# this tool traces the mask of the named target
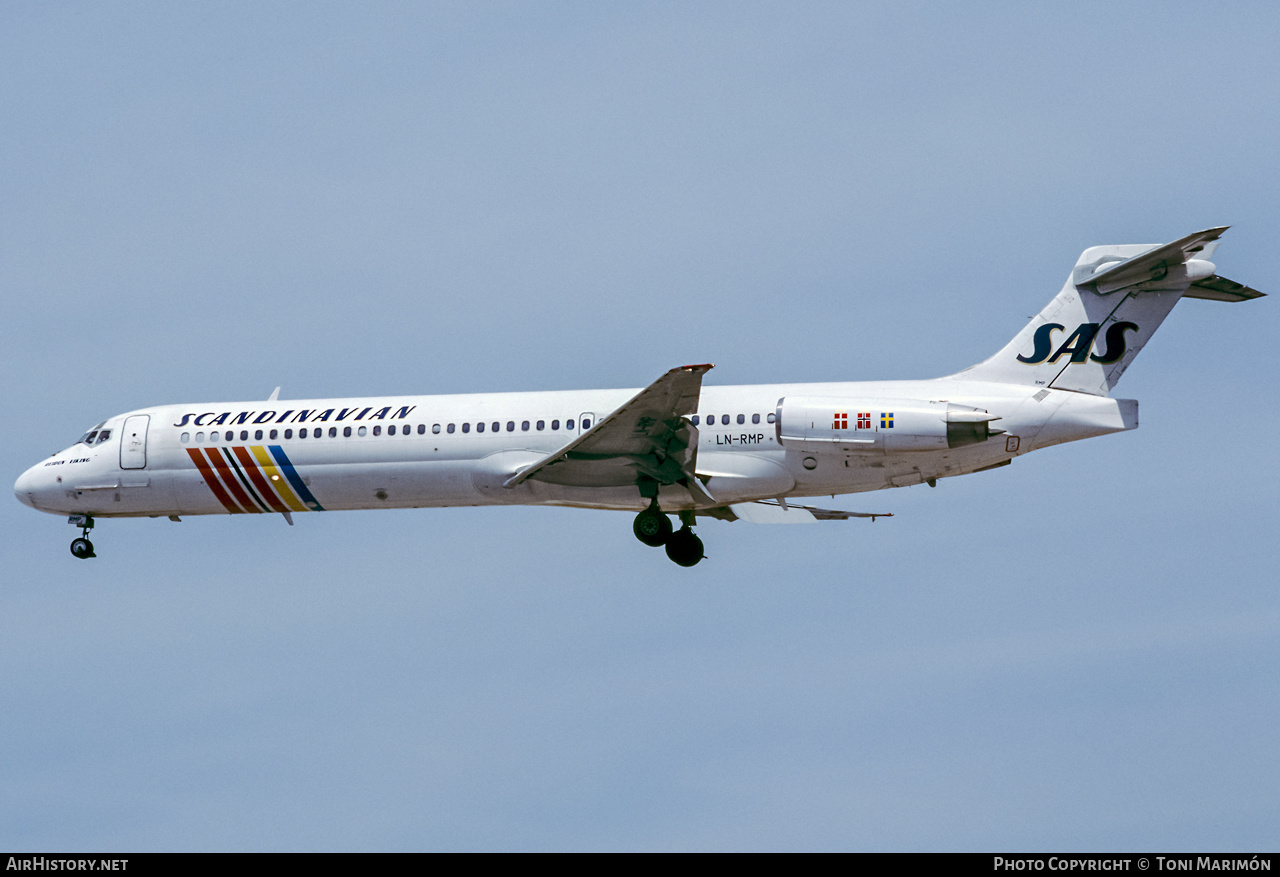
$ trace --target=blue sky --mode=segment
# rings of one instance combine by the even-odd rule
[[[0,847],[61,850],[690,849],[1275,849],[1280,765],[1274,755],[1280,639],[1275,506],[1274,301],[1244,303],[1181,302],[1116,390],[1142,402],[1142,429],[1040,452],[998,471],[838,501],[845,508],[894,511],[894,519],[795,528],[705,523],[708,562],[684,571],[631,537],[629,515],[561,509],[474,509],[302,515],[296,522],[230,517],[101,522],[88,564],[66,552],[72,528],[11,501],[1,504]],[[804,4],[6,4],[0,11],[0,281],[5,470],[12,477],[111,413],[169,402],[358,395],[642,386],[675,364],[717,362],[707,383],[923,378],[953,372],[996,351],[1058,290],[1080,251],[1093,244],[1154,243],[1230,223],[1216,261],[1224,276],[1277,292],[1277,10],[1270,4]]]

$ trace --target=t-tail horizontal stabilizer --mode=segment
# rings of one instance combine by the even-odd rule
[[[1218,275],[1211,258],[1226,227],[1216,227],[1195,233],[1168,244],[1099,246],[1084,250],[1059,294],[996,356],[949,377],[959,380],[986,381],[1073,391],[1105,397],[1181,297],[1242,302],[1264,294]]]

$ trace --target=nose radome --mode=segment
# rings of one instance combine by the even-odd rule
[[[32,496],[36,489],[36,467],[32,467],[19,476],[14,485],[14,490],[16,498],[22,503],[30,507],[35,508]]]

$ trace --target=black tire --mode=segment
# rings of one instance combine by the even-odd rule
[[[78,538],[73,540],[70,546],[71,553],[77,558],[84,559],[95,557],[93,545],[88,539],[82,538]]]
[[[682,567],[693,567],[704,558],[704,547],[702,542],[690,529],[684,528],[670,536],[666,544],[666,553],[669,559]]]
[[[648,546],[656,547],[666,544],[672,533],[673,526],[668,516],[654,509],[646,509],[637,515],[633,524],[633,532],[637,539]]]

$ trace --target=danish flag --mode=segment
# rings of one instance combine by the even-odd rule
[[[833,429],[837,430],[848,429],[848,414],[845,412],[836,412],[834,418]]]

